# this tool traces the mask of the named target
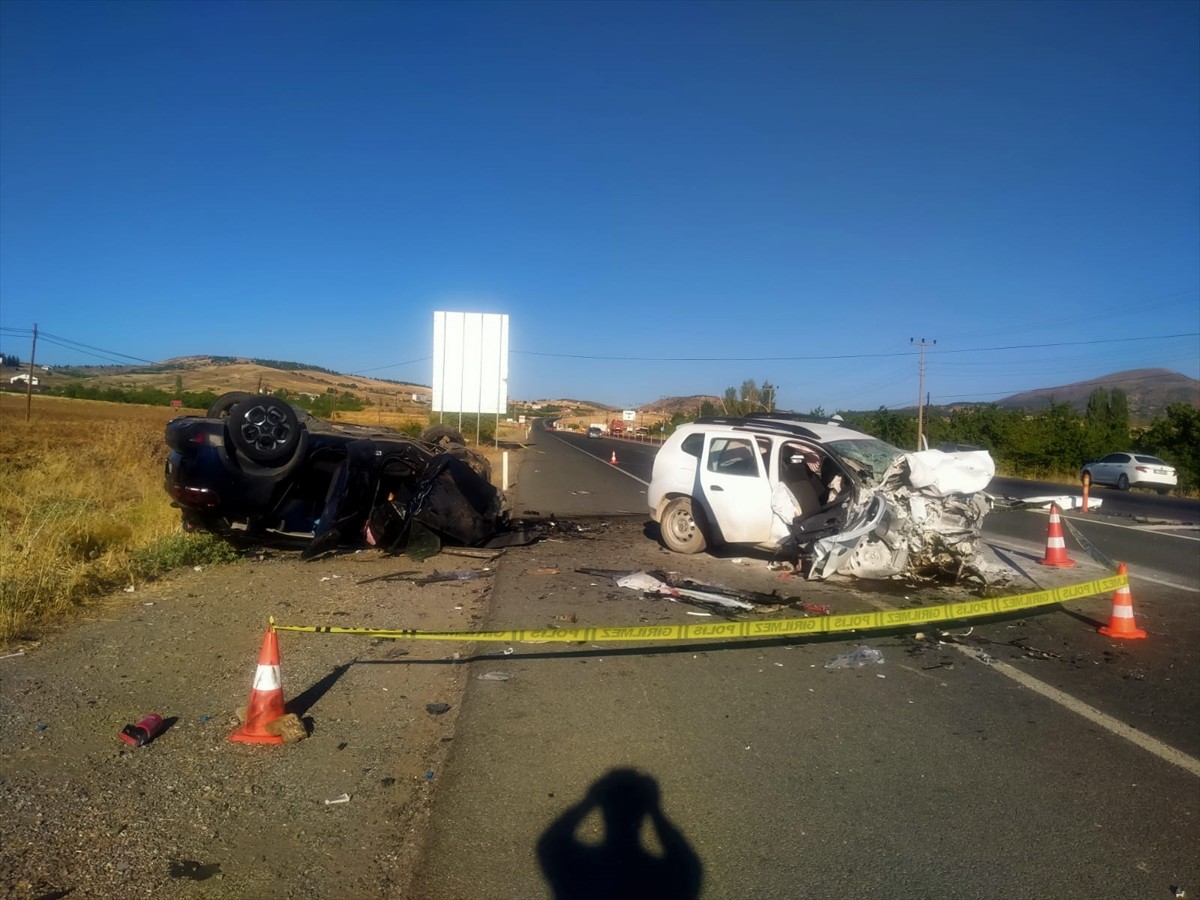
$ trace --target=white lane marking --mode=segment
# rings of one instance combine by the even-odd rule
[[[1174,533],[1160,529],[1168,527],[1190,527],[1185,525],[1173,526],[1145,525],[1135,525],[1113,522],[1109,522],[1097,519],[1072,517],[1073,522],[1083,522],[1117,528],[1149,533],[1196,542],[1200,542],[1200,536]]]
[[[984,541],[988,547],[1012,553],[1029,555],[1035,558],[1042,555],[1043,546],[1020,541],[1006,536],[1005,543],[990,539]],[[1131,580],[1144,581],[1182,591],[1193,593],[1200,593],[1200,587],[1196,584],[1184,584],[1156,576],[1145,574],[1145,569],[1138,569],[1130,573]],[[1082,566],[1103,571],[1109,571],[1084,554],[1071,557]]]
[[[1162,759],[1187,771],[1194,776],[1200,777],[1200,760],[1164,743],[1053,687],[1006,663],[992,659],[986,662],[980,657],[980,651],[951,642],[954,648],[964,655],[977,661],[1015,681],[1025,687],[1073,712]]]
[[[1119,522],[1113,522],[1098,518],[1094,518],[1086,514],[1070,516],[1072,522],[1094,524],[1146,533],[1150,533],[1192,541],[1200,542],[1200,535],[1178,534],[1165,530],[1171,528],[1197,530],[1196,526],[1187,523],[1171,524],[1130,524]],[[1039,510],[1022,510],[1036,513],[1049,515],[1046,511]]]
[[[556,440],[563,444],[607,465],[611,465],[609,460],[591,453],[564,440],[555,436]],[[625,470],[620,469],[619,466],[610,466],[622,474],[648,487],[650,483],[643,480]]]
[[[982,651],[950,641],[944,644],[1004,675],[1042,696],[1099,725],[1118,737],[1123,738],[1166,761],[1183,768],[1195,776],[1200,777],[1200,760],[1180,751],[1061,691],[1006,663],[987,657],[986,662]],[[868,597],[868,601],[878,608],[897,609],[894,605]]]

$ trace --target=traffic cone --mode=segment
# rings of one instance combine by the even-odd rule
[[[266,731],[268,725],[285,714],[285,705],[281,682],[280,660],[276,633],[272,624],[268,628],[261,647],[258,663],[246,712],[241,726],[231,734],[229,740],[236,742],[274,744],[284,743],[283,737]]]
[[[616,456],[615,449],[612,453],[610,461],[609,461],[611,465],[618,465],[617,454]]]
[[[1109,625],[1098,628],[1099,633],[1107,636],[1128,639],[1140,639],[1148,636],[1145,631],[1137,627],[1135,622],[1130,589],[1127,584],[1114,591],[1113,602]],[[1118,575],[1127,575],[1126,563],[1120,563],[1118,567]]]
[[[1069,558],[1065,546],[1059,510],[1055,503],[1051,503],[1046,549],[1044,558],[1038,562],[1043,565],[1061,567],[1073,567],[1077,564]]]

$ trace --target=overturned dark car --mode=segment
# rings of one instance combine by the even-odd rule
[[[465,446],[462,435],[448,425],[432,425],[417,438],[379,429],[323,421],[274,396],[235,392],[220,396],[203,416],[181,416],[167,424],[165,438],[170,450],[165,472],[165,488],[182,514],[184,530],[212,532],[240,545],[260,544],[302,548],[304,556],[311,557],[340,546],[371,547],[398,552],[417,544],[483,546],[495,538],[504,521],[502,494],[490,483],[490,465],[485,457]]]

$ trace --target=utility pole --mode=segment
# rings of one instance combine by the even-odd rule
[[[917,440],[916,451],[922,450],[924,398],[925,394],[924,388],[925,366],[925,350],[927,346],[936,345],[936,340],[928,341],[923,337],[918,341],[914,338],[910,338],[910,344],[920,347],[919,366],[919,384],[917,409],[918,409]]]
[[[26,421],[29,422],[31,417],[32,388],[34,377],[34,364],[38,331],[38,327],[35,322],[33,329],[31,352],[29,370],[27,377],[27,410]]]

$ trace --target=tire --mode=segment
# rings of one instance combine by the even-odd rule
[[[233,406],[242,401],[255,396],[253,393],[236,391],[226,393],[217,398],[210,406],[207,411],[207,417],[212,418],[226,418]]]
[[[1130,485],[1128,477],[1122,473],[1117,480],[1116,486],[1119,491],[1127,491],[1130,489]]]
[[[463,447],[461,448],[451,448],[448,452],[463,462],[486,482],[491,483],[491,466],[487,458],[478,452]]]
[[[660,523],[660,529],[663,542],[668,549],[683,554],[695,554],[703,551],[707,545],[706,539],[700,523],[693,511],[692,498],[680,497],[670,501],[665,508]]]
[[[262,464],[280,464],[292,456],[298,447],[301,436],[301,428],[295,411],[290,405],[276,397],[252,395],[238,403],[230,410],[226,425],[235,447],[251,461]]]
[[[448,425],[440,424],[430,426],[423,430],[418,438],[422,441],[444,447],[459,446],[466,446],[466,441],[460,431]]]

